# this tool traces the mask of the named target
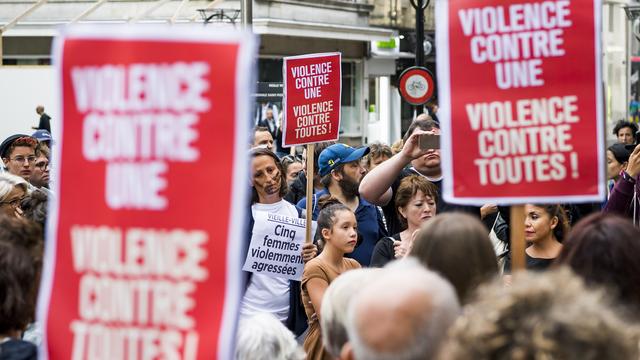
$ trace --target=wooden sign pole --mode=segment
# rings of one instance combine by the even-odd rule
[[[306,176],[307,180],[306,189],[306,235],[305,242],[309,243],[313,242],[312,233],[312,218],[313,206],[314,174],[314,152],[315,144],[307,144],[306,169]]]
[[[512,273],[521,270],[525,270],[526,261],[525,260],[525,250],[526,246],[524,232],[524,224],[525,220],[524,205],[513,205],[510,209],[510,231],[511,253],[511,269]]]

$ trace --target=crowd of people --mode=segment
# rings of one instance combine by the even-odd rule
[[[37,106],[36,111],[41,118],[32,135],[16,134],[7,137],[0,145],[0,155],[3,164],[0,174],[0,270],[0,339],[0,359],[38,359],[37,346],[41,343],[42,329],[35,321],[35,310],[44,257],[44,228],[46,223],[48,199],[53,195],[50,189],[49,170],[50,148],[52,144],[52,138],[50,134],[50,118],[44,111],[43,106]]]
[[[303,251],[305,267],[301,281],[288,281],[279,298],[264,294],[258,301],[252,291],[245,294],[256,305],[253,316],[241,315],[237,344],[237,359],[553,359],[635,359],[639,358],[640,259],[640,230],[637,223],[640,210],[640,149],[637,124],[621,121],[613,130],[619,142],[607,148],[608,193],[603,202],[587,204],[525,204],[524,236],[527,272],[512,271],[509,233],[510,207],[491,203],[480,207],[451,204],[442,199],[442,174],[439,149],[421,149],[420,136],[440,134],[439,123],[426,113],[413,120],[399,147],[376,143],[357,148],[334,142],[316,144],[313,159],[313,191],[311,204],[307,204],[307,153],[276,156],[274,141],[267,128],[257,126],[251,147],[253,196],[252,211],[285,207],[289,216],[302,217],[307,206],[312,206],[312,218],[318,222],[316,234]],[[261,331],[247,331],[255,328],[254,319],[262,325]],[[278,316],[272,309],[277,308],[289,317]]]
[[[614,133],[619,142],[607,148],[608,195],[601,204],[525,204],[526,272],[512,271],[509,243],[509,207],[491,203],[481,207],[452,204],[443,200],[440,149],[421,149],[420,136],[440,134],[439,123],[426,113],[416,117],[398,146],[376,143],[357,148],[338,142],[316,143],[313,155],[289,149],[287,154],[274,136],[280,129],[267,108],[267,120],[256,125],[250,146],[251,196],[246,247],[259,211],[297,218],[304,217],[307,206],[318,226],[312,240],[302,245],[303,273],[299,281],[245,271],[246,285],[240,306],[236,348],[236,359],[506,359],[519,358],[638,359],[640,338],[640,228],[640,149],[637,125],[626,122],[617,123]],[[49,131],[38,128],[34,134],[13,134],[0,143],[3,166],[0,175],[0,295],[0,358],[36,359],[42,331],[34,316],[42,268],[48,199],[54,196],[49,179],[49,161],[53,142]],[[307,161],[313,169],[311,202],[307,203]]]

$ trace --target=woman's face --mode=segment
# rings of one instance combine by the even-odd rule
[[[287,168],[287,173],[286,175],[288,184],[291,184],[297,177],[299,173],[302,169],[302,163],[298,162],[292,162]]]
[[[525,240],[528,242],[537,242],[553,235],[553,231],[558,224],[558,218],[554,216],[553,218],[548,214],[544,208],[532,205],[533,204],[525,204],[525,211],[526,216],[525,221]]]
[[[348,210],[340,210],[335,213],[336,220],[331,230],[327,229],[323,229],[323,235],[327,241],[345,253],[352,253],[357,243],[357,222],[354,213]]]
[[[268,199],[275,199],[280,197],[281,179],[281,174],[272,156],[262,155],[253,158],[252,169],[253,167],[253,185],[258,195],[260,202],[264,202]]]
[[[5,200],[0,202],[0,210],[5,214],[12,217],[21,217],[23,212],[20,206],[21,201],[25,194],[24,190],[19,187],[14,186],[13,190],[6,196]]]
[[[418,190],[414,196],[411,199],[408,204],[403,207],[399,208],[400,213],[406,220],[410,228],[418,228],[425,221],[436,215],[436,205],[435,200],[431,197]]]
[[[626,168],[626,165],[624,165],[618,162],[613,154],[610,150],[607,150],[606,155],[607,153],[607,175],[608,179],[615,179],[619,176],[620,172]]]

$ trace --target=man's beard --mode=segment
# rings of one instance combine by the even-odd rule
[[[353,198],[359,196],[359,183],[355,181],[354,181],[346,176],[345,177],[344,175],[342,179],[338,180],[338,184],[343,194],[346,198]]]

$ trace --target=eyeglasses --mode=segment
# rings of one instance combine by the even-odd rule
[[[46,171],[49,167],[49,163],[47,162],[39,162],[35,164],[35,167],[44,171],[45,169]]]
[[[283,164],[288,163],[298,162],[302,162],[302,158],[298,156],[290,155],[285,155],[281,160],[281,161]]]
[[[19,155],[20,156],[17,156],[12,159],[9,159],[15,162],[24,164],[25,160],[30,164],[36,161],[36,156],[32,155],[31,155],[27,157]]]
[[[4,201],[0,202],[0,205],[9,205],[14,208],[17,208],[21,206],[21,201],[22,203],[23,198],[18,198],[8,201]]]

